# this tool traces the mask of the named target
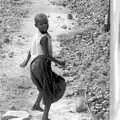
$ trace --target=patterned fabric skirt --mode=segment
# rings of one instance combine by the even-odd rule
[[[48,102],[48,100],[52,103],[60,99],[63,95],[65,91],[66,86],[65,79],[62,77],[53,72],[51,68],[51,61],[46,57],[42,55],[37,57],[31,62],[30,66],[31,78],[34,84],[40,92],[42,92],[43,96],[43,100],[45,105],[47,100]]]

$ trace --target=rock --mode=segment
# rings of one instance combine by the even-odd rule
[[[88,106],[87,108],[85,97],[81,96],[77,96],[76,99],[76,112],[80,113],[83,112],[87,112],[88,110]]]
[[[71,15],[70,12],[67,16],[67,18],[71,20],[72,19],[73,19],[72,13]]]
[[[6,32],[7,32],[7,28],[4,28],[3,31]]]
[[[30,120],[31,118],[31,116],[28,112],[24,111],[9,111],[7,112],[2,116],[1,120]]]
[[[82,34],[78,34],[74,37],[78,38],[82,38]]]
[[[2,23],[2,20],[0,20],[0,23]]]
[[[3,42],[0,41],[0,49],[4,48],[3,47]]]
[[[67,27],[68,26],[64,25],[60,28],[67,29]]]
[[[1,58],[6,58],[6,55],[0,55]]]
[[[102,109],[102,104],[97,104],[94,106],[98,109]]]
[[[21,1],[19,0],[13,0],[16,1]]]
[[[104,114],[104,118],[105,120],[109,120],[110,118],[109,112],[105,112]],[[119,117],[117,118],[116,116],[117,119],[115,120],[119,119]]]
[[[97,100],[95,96],[94,96],[89,99],[88,100],[89,102],[93,102]]]
[[[50,15],[48,15],[48,18],[50,18]]]
[[[64,3],[61,5],[64,7],[66,7],[66,4]]]
[[[31,95],[35,94],[31,91],[30,94]]]
[[[64,77],[68,76],[66,77],[70,76],[69,72],[64,72],[63,75]]]
[[[93,114],[85,113],[79,113],[79,118],[78,116],[79,119],[77,120],[94,120],[93,116],[91,115]]]
[[[17,44],[23,46],[25,44],[19,40],[18,40]]]
[[[14,54],[14,52],[10,52],[9,55],[10,58],[12,58]]]
[[[30,89],[32,87],[30,86],[25,86],[19,85],[18,88],[21,89]]]
[[[61,18],[61,16],[57,16],[57,18]]]
[[[10,40],[7,36],[4,40],[4,43],[10,43]]]
[[[16,107],[13,105],[11,105],[9,109],[14,110],[16,110]]]
[[[23,36],[21,34],[17,36],[21,38]]]

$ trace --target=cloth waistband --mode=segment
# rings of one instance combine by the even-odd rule
[[[51,61],[52,61],[50,57],[48,56],[42,55],[40,55],[36,57],[31,61],[31,65],[36,59],[43,57],[41,58],[45,58]]]

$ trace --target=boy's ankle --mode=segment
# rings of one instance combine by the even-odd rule
[[[32,108],[32,110],[45,111],[38,105],[34,105]]]

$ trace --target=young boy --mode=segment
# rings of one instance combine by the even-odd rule
[[[47,16],[44,14],[37,14],[34,19],[35,23],[35,27],[38,29],[38,33],[37,34],[33,40],[33,44],[31,49],[30,49],[26,60],[19,66],[24,67],[25,67],[30,59],[31,57],[31,62],[30,67],[31,77],[33,82],[36,86],[39,92],[39,94],[35,103],[32,109],[34,110],[38,110],[43,111],[41,107],[39,105],[42,98],[45,106],[44,113],[42,119],[43,120],[48,120],[48,113],[51,105],[53,101],[52,101],[55,96],[56,96],[55,89],[55,82],[54,82],[58,77],[58,75],[53,72],[51,68],[51,61],[52,61],[60,65],[64,66],[65,64],[65,62],[59,61],[52,57],[52,50],[51,37],[47,31],[49,27],[48,20]]]

